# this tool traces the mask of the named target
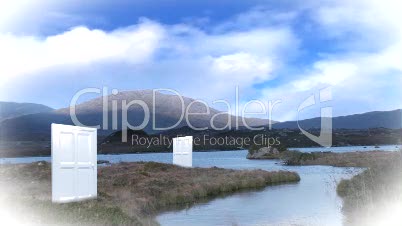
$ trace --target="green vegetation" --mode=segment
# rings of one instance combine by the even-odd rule
[[[158,225],[153,217],[161,211],[171,208],[182,208],[187,205],[192,205],[196,202],[245,189],[254,189],[281,183],[298,182],[300,178],[297,173],[284,171],[270,172],[259,170],[234,170],[218,168],[184,168],[173,165],[153,162],[121,163],[98,168],[98,199],[76,203],[64,204],[51,204],[51,173],[50,164],[45,162],[38,162],[30,164],[0,165],[0,185],[2,189],[0,196],[0,209],[11,211],[10,215],[17,215],[21,221],[37,224],[81,224],[86,225],[90,224],[99,225]]]

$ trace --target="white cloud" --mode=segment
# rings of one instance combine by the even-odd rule
[[[225,79],[233,79],[243,84],[251,84],[256,81],[263,81],[267,80],[272,76],[270,73],[273,69],[272,61],[268,58],[260,58],[256,56],[247,53],[241,52],[233,54],[220,56],[213,59],[212,69],[219,77],[223,77]]]
[[[176,74],[170,75],[172,79],[181,79],[184,77],[188,77],[197,84],[197,87],[208,87],[208,93],[204,90],[190,86],[183,87],[182,90],[188,91],[188,95],[194,95],[197,97],[210,99],[217,98],[233,98],[235,87],[238,86],[246,93],[253,92],[252,86],[256,84],[268,81],[274,79],[276,76],[275,72],[285,65],[290,56],[297,52],[299,47],[299,42],[289,27],[283,26],[252,29],[245,31],[228,31],[221,33],[213,33],[211,34],[196,28],[183,25],[177,25],[172,28],[166,28],[170,34],[163,46],[167,46],[169,54],[169,68]],[[183,64],[192,65],[184,70]],[[159,67],[155,63],[154,67]],[[167,72],[164,69],[162,73]],[[174,61],[170,60],[174,57]]]
[[[252,53],[275,58],[283,57],[283,54],[286,53],[297,50],[298,46],[298,42],[292,31],[287,26],[282,27],[259,29],[253,29],[241,32],[229,32],[217,35],[212,35],[203,40],[204,45],[201,46],[201,49],[208,52],[218,54],[234,52],[250,52]]]
[[[402,2],[398,0],[385,0],[381,1],[377,0],[359,0],[351,1],[343,0],[341,1],[335,1],[329,4],[319,7],[313,14],[316,22],[322,26],[328,34],[337,36],[350,42],[353,35],[357,37],[352,44],[359,44],[355,42],[363,42],[367,45],[376,46],[380,44],[388,44],[391,42],[399,42],[402,36],[402,14],[400,13],[402,9]]]
[[[273,10],[272,7],[255,7],[250,10],[239,14],[213,28],[216,31],[221,31],[219,32],[230,30],[246,30],[252,27],[257,28],[274,26],[279,24],[283,25],[287,25],[293,21],[297,18],[299,12],[295,10],[289,10],[283,11]]]
[[[296,80],[291,82],[294,91],[303,91],[310,90],[320,85],[338,85],[341,83],[346,81],[352,77],[357,76],[358,69],[356,65],[352,63],[348,62],[326,61],[316,62],[313,66],[313,72],[301,79]]]
[[[15,85],[22,75],[28,80],[30,76],[35,83],[47,83],[41,79],[45,76],[64,76],[60,79],[66,80],[69,74],[76,77],[78,70],[82,84],[94,84],[94,77],[98,78],[98,86],[106,85],[119,88],[124,80],[124,85],[133,83],[133,86],[125,89],[148,88],[173,88],[185,95],[209,100],[222,98],[233,99],[235,87],[239,86],[243,93],[255,92],[251,87],[256,84],[276,78],[275,72],[285,65],[289,56],[298,51],[299,42],[290,28],[284,25],[271,27],[270,26],[237,30],[231,30],[208,32],[192,25],[181,24],[167,25],[144,19],[137,25],[107,32],[102,30],[92,29],[83,26],[73,28],[69,31],[43,38],[31,36],[20,36],[9,34],[0,34],[0,59],[6,65],[0,69],[2,76],[1,81],[10,80],[8,84]],[[90,70],[84,76],[79,73]],[[3,83],[3,87],[7,87],[7,83]],[[36,76],[42,80],[34,79]],[[206,93],[204,88],[209,89]]]
[[[160,41],[164,35],[164,30],[160,25],[150,21],[145,21],[135,26],[108,32],[96,29],[92,30],[85,27],[77,27],[73,28],[69,31],[42,39],[37,37],[27,36],[17,36],[10,34],[0,34],[0,58],[2,65],[0,72],[2,80],[11,79],[24,75],[26,76],[36,72],[58,66],[65,66],[78,67],[82,64],[88,64],[102,61],[126,61],[130,63],[143,63],[150,59],[158,47]]]

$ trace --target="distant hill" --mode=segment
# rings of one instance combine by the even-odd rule
[[[117,130],[122,130],[122,100],[129,102],[135,100],[141,100],[145,102],[152,114],[155,109],[155,123],[151,115],[149,122],[143,130],[148,133],[160,132],[152,129],[153,122],[158,127],[166,128],[173,125],[179,121],[182,111],[180,99],[175,95],[157,93],[155,99],[155,106],[153,106],[153,90],[140,90],[138,91],[127,91],[108,96],[108,129],[103,129],[98,131],[99,136],[106,136],[116,131],[116,129],[112,129],[112,109],[113,103],[117,103],[116,107],[117,111]],[[0,123],[0,137],[4,140],[50,140],[50,123],[73,124],[70,115],[70,108],[63,108],[55,111],[26,115],[6,120]],[[103,127],[103,98],[99,97],[75,106],[75,110],[78,120],[85,125],[91,126],[100,125]],[[201,114],[189,116],[189,120],[190,124],[198,128],[205,127],[210,127],[210,121],[213,116],[217,116],[213,119],[215,127],[222,127],[226,125],[229,116],[234,127],[235,117],[231,115],[225,114],[213,108],[210,108],[210,114],[206,115]],[[140,125],[144,118],[144,110],[138,105],[134,105],[128,108],[127,120],[131,125],[136,126]],[[246,118],[245,121],[251,126],[268,125],[269,120],[256,118]],[[201,113],[206,112],[205,106],[199,102],[195,102],[188,110],[192,113]],[[194,99],[187,97],[183,97],[185,109]],[[175,128],[189,126],[184,118]],[[242,125],[241,119],[238,125]]]
[[[0,121],[7,119],[16,117],[29,114],[40,113],[53,111],[54,109],[51,108],[47,106],[40,104],[30,103],[26,103],[6,102],[0,102]]]
[[[357,129],[380,128],[398,129],[402,128],[402,110],[399,109],[391,111],[376,111],[359,114],[345,116],[333,117],[333,129]],[[320,128],[321,124],[321,118],[317,117],[318,118],[307,119],[299,121],[300,126],[304,129]],[[273,128],[278,129],[298,129],[297,121],[287,121],[273,124]]]
[[[3,103],[2,111],[2,115],[7,118],[0,122],[0,139],[6,141],[46,141],[50,140],[50,127],[51,123],[69,124],[72,125],[73,123],[70,117],[70,108],[66,108],[55,110],[42,105],[28,104],[21,104],[21,108],[16,108],[12,111],[9,106],[19,106],[19,104],[9,105]],[[143,130],[149,134],[164,132],[160,130],[153,130],[152,125],[154,122],[157,127],[168,127],[173,125],[180,119],[181,109],[181,104],[178,96],[160,93],[157,93],[155,107],[153,104],[152,90],[140,90],[138,91],[127,91],[108,96],[108,129],[104,129],[98,130],[98,135],[104,138],[112,133],[122,129],[122,101],[126,99],[127,103],[133,100],[141,100],[145,102],[152,114],[155,110],[155,123],[152,117]],[[333,128],[338,129],[342,128],[349,129],[385,128],[396,129],[401,128],[402,123],[401,121],[402,113],[400,109],[391,111],[378,111],[333,118]],[[99,97],[77,105],[75,109],[77,117],[82,123],[89,126],[100,125],[103,127],[103,98]],[[230,117],[234,129],[235,117],[231,115],[225,114],[215,109],[210,108],[210,114],[206,115],[199,114],[190,116],[189,121],[194,127],[207,127],[211,130],[210,121],[214,116],[214,125],[217,127],[223,127],[227,122]],[[128,109],[127,120],[131,125],[139,125],[144,120],[144,111],[139,105],[133,105]],[[303,129],[320,128],[320,118],[313,118],[299,121]],[[285,128],[294,129],[298,129],[296,121],[273,123],[273,129],[281,129]],[[251,118],[246,118],[245,121],[252,126],[261,126],[268,125],[269,120],[265,119]],[[186,120],[182,120],[174,129],[167,133],[172,133],[178,128],[177,133],[184,133],[186,129],[190,129]],[[204,105],[197,102],[190,107],[190,113],[204,113],[206,109]],[[113,103],[117,103],[117,129],[112,129],[112,109]],[[183,97],[185,108],[195,99]],[[34,106],[29,111],[22,107],[23,105]],[[239,126],[242,126],[242,120],[239,120]],[[11,118],[11,112],[16,112]],[[24,114],[20,116],[14,116],[18,114]],[[243,127],[241,130],[248,130]]]

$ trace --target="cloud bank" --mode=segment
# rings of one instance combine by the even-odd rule
[[[212,25],[198,25],[194,23],[184,23],[169,24],[141,17],[135,24],[110,30],[94,29],[85,25],[75,26],[57,34],[45,36],[0,33],[0,76],[2,95],[2,99],[7,100],[40,102],[35,100],[39,99],[55,107],[65,106],[75,91],[88,86],[100,87],[104,85],[123,90],[151,88],[173,88],[185,95],[210,101],[217,99],[227,99],[233,102],[235,86],[239,87],[243,102],[253,99],[282,101],[274,113],[274,119],[279,120],[295,119],[297,107],[304,98],[324,87],[333,86],[334,115],[341,115],[374,110],[388,110],[402,107],[398,101],[402,97],[399,88],[402,81],[402,8],[398,1],[330,1],[319,5],[314,1],[303,3],[298,1],[294,7],[284,10],[274,10],[259,6]],[[37,92],[45,88],[52,92],[61,92],[62,101],[55,101]],[[304,117],[318,116],[318,109],[314,109]]]

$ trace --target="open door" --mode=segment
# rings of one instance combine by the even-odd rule
[[[77,201],[97,197],[97,130],[93,128],[56,124],[51,124],[52,154],[52,202],[66,202]]]
[[[184,136],[186,137],[181,137],[173,138],[173,164],[174,164],[186,167],[192,167],[192,161],[193,141],[193,137],[191,136]]]

